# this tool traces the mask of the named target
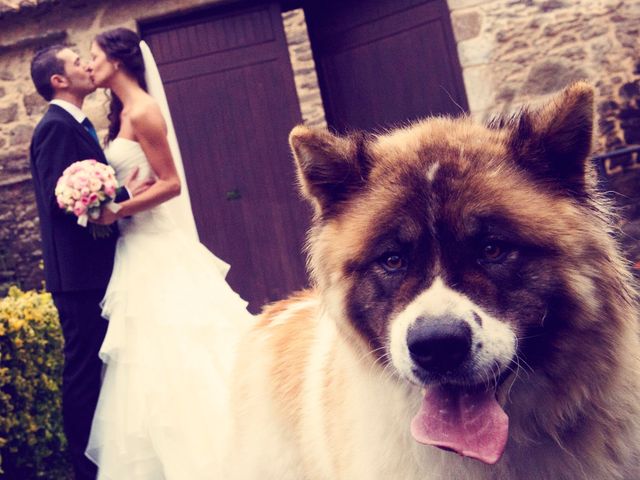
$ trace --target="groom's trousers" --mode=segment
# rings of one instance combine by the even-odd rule
[[[102,364],[98,356],[99,350],[105,335],[108,322],[101,317],[100,302],[104,296],[105,290],[90,290],[79,292],[62,292],[53,294],[54,302],[58,310],[65,342],[64,351],[65,362],[63,376],[62,402],[64,429],[68,444],[69,457],[74,468],[76,480],[95,480],[97,472],[95,465],[85,456],[93,415],[96,407],[100,389]]]

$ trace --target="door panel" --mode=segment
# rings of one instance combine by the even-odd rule
[[[446,3],[441,0],[378,0],[372,3],[354,0],[325,0],[321,2],[311,2],[305,9],[327,120],[330,125],[341,132],[356,128],[371,130],[402,124],[428,115],[443,114],[458,114],[468,109]]]
[[[143,27],[143,36],[154,53],[165,87],[182,153],[191,201],[202,243],[232,266],[228,279],[231,286],[244,298],[250,301],[250,307],[255,313],[265,302],[281,298],[304,285],[306,277],[302,252],[304,233],[308,225],[309,211],[297,195],[293,161],[289,152],[287,138],[292,126],[302,122],[278,4],[272,3],[248,8],[227,10],[216,9],[211,12]]]

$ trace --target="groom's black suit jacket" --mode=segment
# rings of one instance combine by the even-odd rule
[[[118,232],[115,224],[111,237],[94,239],[90,228],[78,225],[76,217],[60,209],[55,198],[55,186],[66,167],[79,160],[92,159],[106,163],[104,153],[96,141],[72,115],[58,105],[52,105],[35,129],[30,149],[32,174],[40,222],[45,272],[46,288],[51,292],[58,311],[65,341],[64,349],[65,361],[63,376],[63,420],[70,458],[74,467],[76,480],[96,480],[96,467],[84,455],[92,420],[100,389],[101,362],[98,353],[105,334],[107,323],[101,316],[100,302],[104,295],[112,271]],[[122,198],[116,198],[116,202],[127,198],[126,192]]]
[[[75,161],[91,159],[106,163],[104,153],[96,141],[72,115],[57,105],[51,106],[35,129],[30,149],[32,173],[40,222],[45,273],[46,288],[51,292],[68,292],[105,289],[112,271],[117,235],[117,227],[113,225],[113,234],[107,238],[94,239],[90,227],[84,228],[77,224],[77,218],[73,215],[65,213],[57,204],[54,191],[58,179],[66,168]]]

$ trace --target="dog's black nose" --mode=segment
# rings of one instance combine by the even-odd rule
[[[472,333],[469,325],[465,321],[449,316],[440,317],[420,317],[409,330],[407,336],[407,343],[410,354],[415,363],[427,371],[435,373],[443,373],[454,370],[462,364],[470,354],[472,342]]]

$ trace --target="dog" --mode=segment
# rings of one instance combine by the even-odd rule
[[[256,324],[241,341],[232,389],[234,426],[232,478],[243,480],[347,480],[508,479],[599,480],[640,479],[640,350],[635,286],[618,248],[611,209],[601,197],[589,156],[592,143],[594,90],[589,84],[580,82],[569,86],[544,106],[479,126],[469,118],[428,118],[408,126],[375,135],[358,132],[344,135],[298,126],[289,134],[301,190],[315,210],[308,238],[308,265],[313,287],[267,307]]]

